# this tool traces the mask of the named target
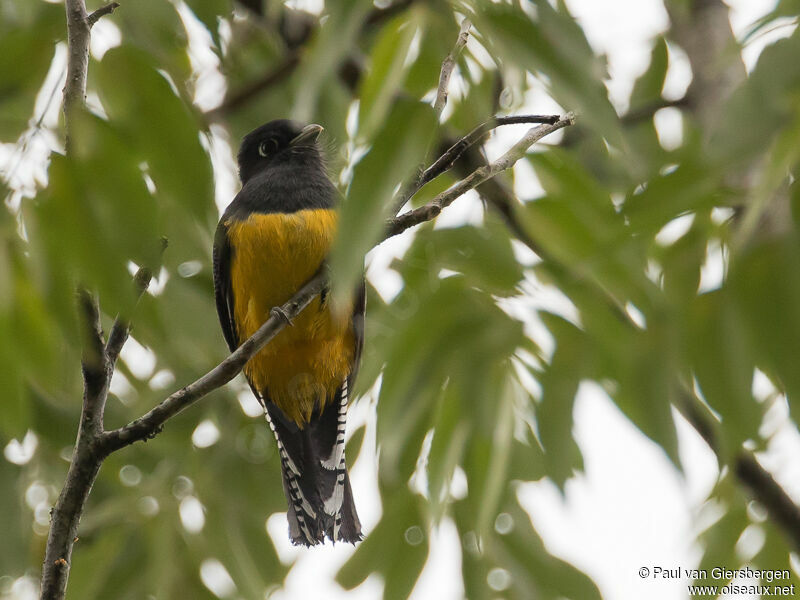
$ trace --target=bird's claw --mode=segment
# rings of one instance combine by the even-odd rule
[[[286,322],[289,326],[293,326],[293,323],[290,317],[282,307],[273,307],[270,311],[270,315],[281,319]]]

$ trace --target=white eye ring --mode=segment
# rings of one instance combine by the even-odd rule
[[[263,157],[267,157],[270,153],[275,151],[279,147],[277,142],[273,137],[267,141],[261,142],[258,147],[258,151],[259,155]]]

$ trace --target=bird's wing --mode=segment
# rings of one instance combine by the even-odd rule
[[[230,275],[231,247],[227,232],[227,227],[224,221],[220,221],[216,231],[213,249],[213,275],[216,306],[224,337],[231,352],[235,350],[239,345],[237,330],[234,313],[234,301]]]

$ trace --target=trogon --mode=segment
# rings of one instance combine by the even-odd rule
[[[246,364],[243,370],[251,389],[262,406],[277,443],[288,510],[289,535],[293,544],[316,545],[327,539],[354,543],[362,537],[345,462],[345,426],[348,397],[353,385],[364,339],[365,294],[363,280],[349,308],[332,311],[324,291]],[[245,341],[301,287],[323,265],[337,228],[337,191],[329,178],[318,138],[323,128],[315,124],[304,126],[289,120],[274,120],[245,135],[237,158],[242,188],[222,215],[215,235],[213,261],[216,306],[226,342],[232,351]]]

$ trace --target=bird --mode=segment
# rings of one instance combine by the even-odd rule
[[[288,512],[289,539],[296,545],[314,546],[328,540],[355,543],[363,538],[345,460],[345,430],[348,399],[352,390],[364,342],[365,284],[362,278],[349,307],[332,309],[326,289],[292,320],[279,308],[324,265],[337,228],[339,193],[327,174],[325,156],[318,139],[324,127],[279,118],[258,127],[243,138],[238,155],[238,169],[242,187],[221,217],[215,233],[213,252],[214,295],[223,335],[231,352],[249,338],[273,314],[288,321],[285,327],[243,367],[243,372],[276,439]]]

